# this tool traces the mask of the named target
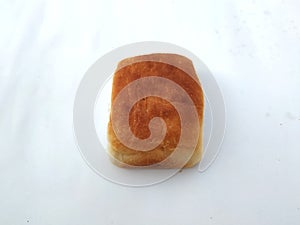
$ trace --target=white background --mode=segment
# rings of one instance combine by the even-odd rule
[[[23,224],[52,225],[113,224],[148,225],[152,224],[179,225],[184,224],[257,225],[296,225],[300,223],[300,15],[300,0],[204,1],[173,0],[161,1],[130,0],[124,1],[33,1],[1,0],[0,8],[0,225],[19,225]],[[172,42],[188,49],[200,57],[209,67],[223,91],[227,109],[227,131],[220,155],[210,169],[203,174],[197,173],[196,169],[186,170],[164,183],[150,187],[137,189],[119,186],[109,182],[96,175],[85,163],[76,147],[72,127],[72,116],[73,102],[78,84],[89,66],[105,53],[121,45],[147,40]]]

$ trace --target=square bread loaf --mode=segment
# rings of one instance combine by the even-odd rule
[[[192,167],[201,160],[203,148],[203,130],[204,98],[202,89],[197,75],[194,68],[192,61],[185,57],[177,54],[155,53],[156,54],[144,55],[123,59],[118,65],[113,77],[113,81],[111,103],[111,113],[108,125],[108,132],[109,152],[113,163],[121,167],[151,167],[157,166],[161,168],[173,168]],[[162,121],[150,121],[154,118],[159,118],[164,121],[164,125],[158,124]],[[151,136],[151,131],[160,135]],[[145,96],[153,91],[153,95]],[[196,112],[196,116],[193,116],[192,112]],[[176,154],[174,152],[177,148],[179,149]],[[148,139],[151,143],[146,143]],[[178,112],[177,108],[181,108]],[[181,141],[185,138],[185,142]]]

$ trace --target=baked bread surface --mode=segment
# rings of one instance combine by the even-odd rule
[[[201,160],[203,148],[202,140],[203,126],[204,101],[203,92],[199,81],[192,63],[189,59],[181,55],[173,54],[158,53],[133,57],[122,60],[118,65],[113,77],[113,81],[111,103],[111,108],[119,93],[129,84],[141,78],[153,76],[162,77],[172,81],[179,85],[189,95],[193,102],[192,105],[179,96],[176,100],[177,104],[182,105],[184,109],[188,111],[196,107],[199,124],[199,130],[197,144],[191,156],[184,167],[192,167]],[[120,142],[115,133],[112,124],[112,115],[108,124],[108,131],[109,151],[113,163],[121,167],[139,166],[139,167],[155,165],[161,162],[170,156],[176,147],[180,139],[181,133],[181,123],[180,116],[173,105],[165,99],[154,96],[149,96],[142,99],[135,104],[130,111],[129,118],[129,125],[132,132],[137,138],[144,139],[150,137],[149,123],[152,118],[159,117],[165,121],[167,130],[164,140],[155,148],[149,151],[140,151],[129,148]],[[163,168],[181,168],[180,162],[174,161],[164,165]],[[124,117],[125,109],[117,112],[117,116],[120,120]],[[191,133],[195,130],[195,121],[189,121]],[[127,98],[135,97],[137,90],[127,93]],[[174,90],[168,89],[167,91],[171,96]]]

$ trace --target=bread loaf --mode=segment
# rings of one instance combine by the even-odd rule
[[[108,130],[109,152],[112,158],[112,162],[121,167],[148,167],[160,165],[163,168],[171,168],[192,167],[200,161],[202,156],[203,146],[202,142],[204,107],[204,98],[202,89],[197,75],[194,68],[192,61],[182,55],[172,54],[159,53],[155,54],[145,55],[128,58],[119,62],[113,77],[113,81],[111,103],[111,113],[110,120],[108,124]],[[137,147],[132,147],[140,140],[147,140],[151,135],[151,131],[164,136],[160,140],[159,135],[150,140],[154,141],[161,140],[154,148],[143,143]],[[151,96],[142,96],[146,93],[150,93],[156,87],[156,93],[160,92],[164,95],[168,95],[167,98],[155,94]],[[185,143],[181,144],[179,154],[174,154],[174,158],[170,157],[182,140],[183,135],[185,139]],[[162,121],[153,122],[151,128],[151,120],[158,117],[165,122],[164,126],[156,125]],[[182,119],[182,114],[188,115],[194,110],[196,113],[196,117],[190,116],[186,119]],[[124,128],[127,122],[130,129]],[[182,94],[175,93],[178,89],[180,93],[186,92]],[[182,127],[186,125],[184,134]],[[176,108],[181,108],[180,113]],[[118,98],[119,94],[124,97]],[[137,83],[141,80],[143,84]],[[132,87],[126,90],[133,83]],[[161,163],[169,159],[166,163]],[[169,102],[170,98],[173,102]],[[183,163],[182,158],[185,158]]]

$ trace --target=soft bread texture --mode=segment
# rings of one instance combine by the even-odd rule
[[[192,167],[201,160],[203,148],[203,127],[204,99],[202,89],[191,60],[181,55],[173,54],[158,53],[133,57],[122,60],[118,65],[113,78],[111,105],[113,106],[114,101],[122,89],[132,82],[138,79],[149,76],[159,76],[173,81],[185,90],[192,100],[194,105],[187,104],[180,98],[177,100],[179,104],[183,104],[185,109],[190,111],[191,107],[196,107],[200,128],[196,147],[193,151],[193,153],[185,165],[184,168]],[[109,151],[113,163],[121,167],[139,166],[138,167],[154,165],[166,159],[175,149],[179,141],[181,133],[181,127],[180,116],[172,104],[165,100],[159,97],[149,96],[137,102],[131,110],[129,116],[129,124],[132,132],[137,138],[144,139],[150,136],[150,131],[148,127],[150,120],[154,117],[160,117],[165,121],[167,129],[166,136],[159,146],[149,151],[138,151],[127,147],[119,141],[113,129],[111,116],[108,126],[108,131]],[[178,168],[183,167],[175,160],[174,162],[164,166],[164,168]],[[193,125],[195,121],[188,121],[192,124],[190,128],[191,132],[195,129]],[[124,113],[122,110],[118,112],[118,117],[122,118]],[[130,93],[129,98],[136,93]],[[167,90],[169,93],[173,90]]]

